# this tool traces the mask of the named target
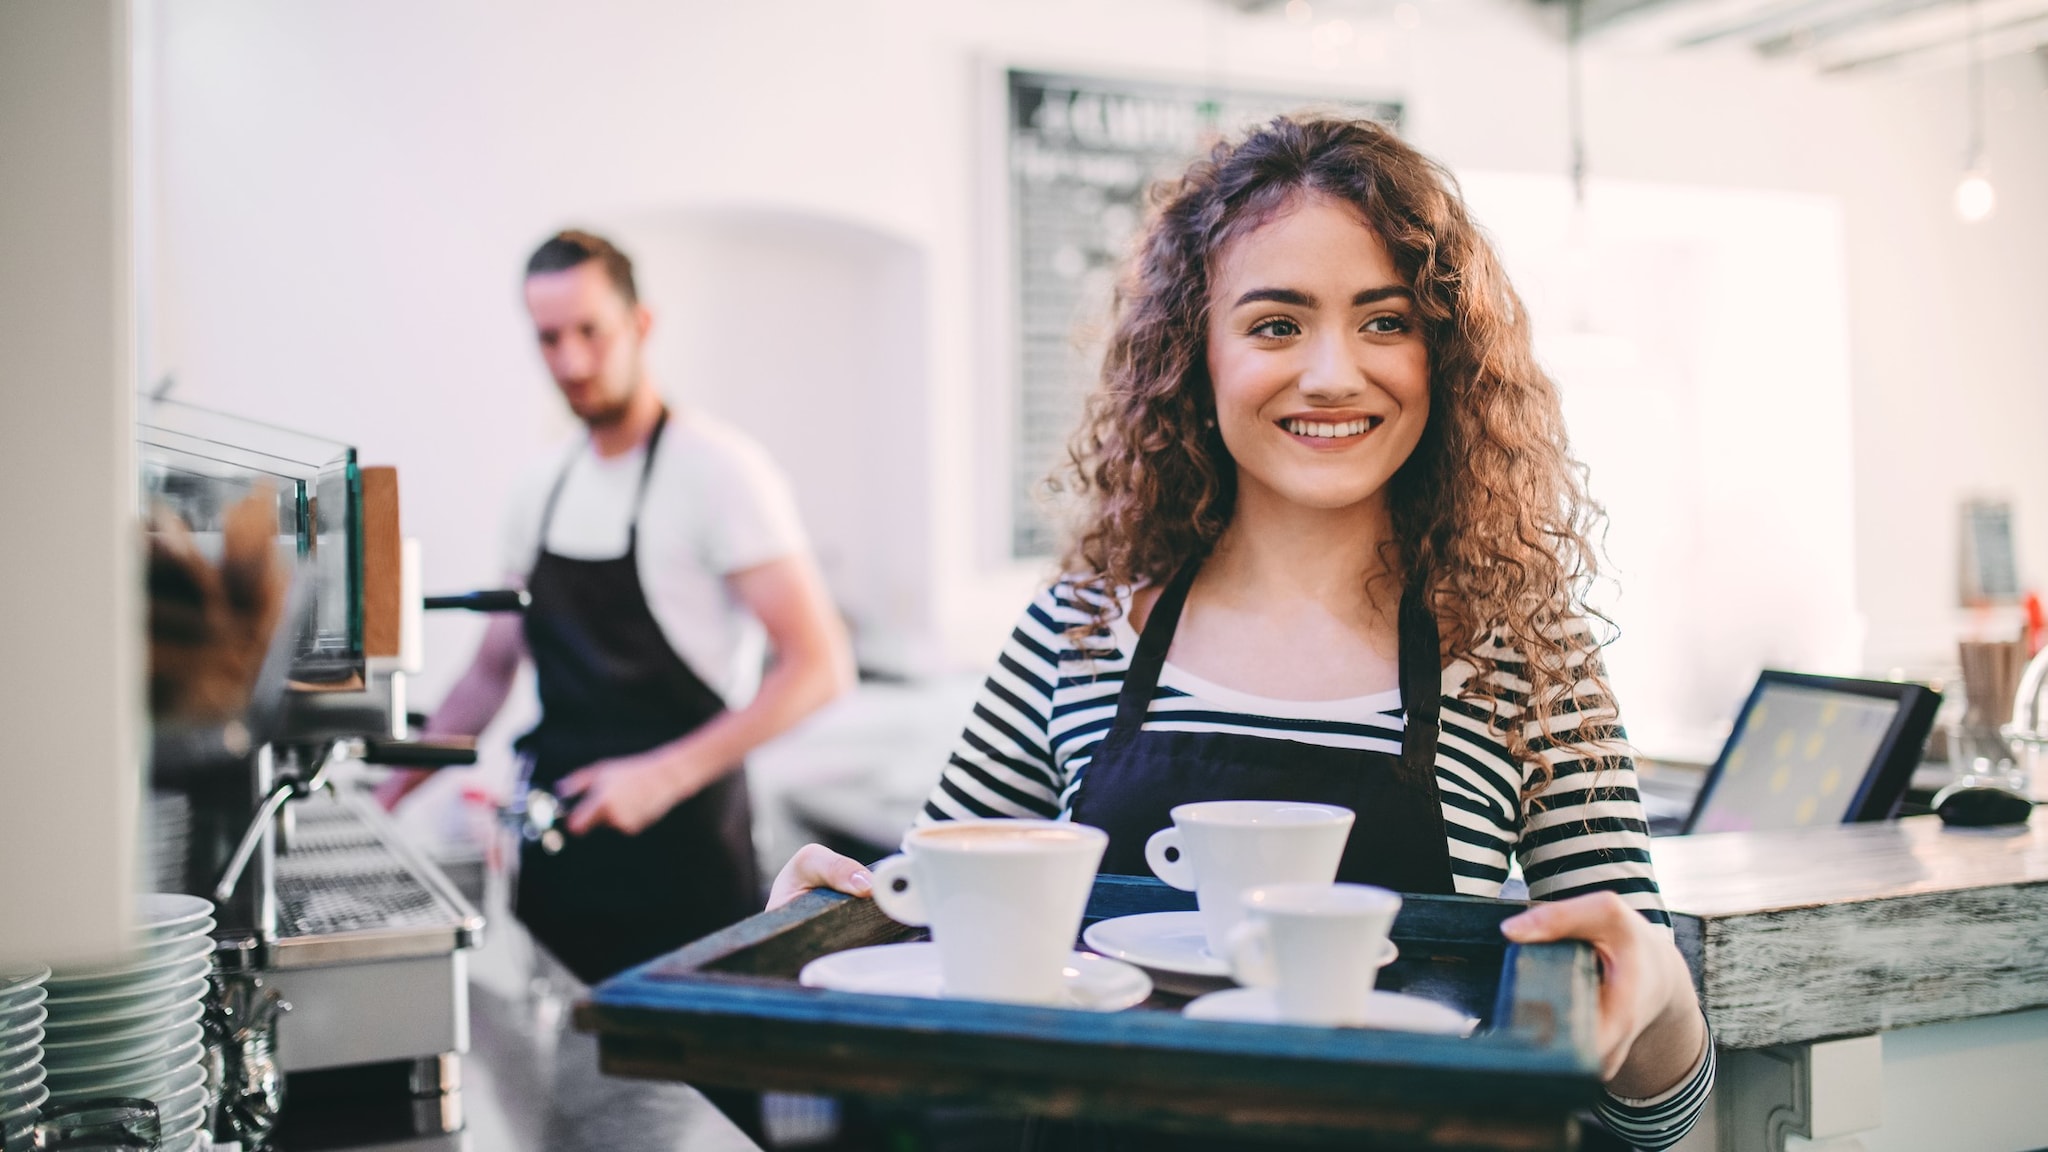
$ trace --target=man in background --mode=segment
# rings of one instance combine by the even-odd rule
[[[514,910],[536,940],[586,983],[594,983],[727,925],[762,908],[743,761],[748,754],[846,690],[854,680],[850,646],[813,563],[785,481],[758,445],[704,413],[668,406],[647,371],[645,346],[654,318],[638,296],[630,260],[602,236],[567,230],[544,242],[528,260],[523,294],[541,354],[565,402],[586,428],[569,452],[536,459],[512,503],[507,523],[506,576],[532,598],[523,616],[493,617],[474,660],[427,725],[428,736],[476,736],[498,715],[525,658],[534,663],[542,711],[540,723],[518,741],[529,797],[570,801],[563,829],[522,844]],[[410,773],[387,783],[382,798],[393,806],[420,778]],[[774,664],[761,676],[764,638]],[[755,1132],[758,1116],[734,1117]]]

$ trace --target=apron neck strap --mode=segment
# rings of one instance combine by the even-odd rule
[[[1402,774],[1410,783],[1433,784],[1441,709],[1442,669],[1439,626],[1428,602],[1430,579],[1426,573],[1413,574],[1402,594],[1398,618],[1398,672],[1404,716]]]
[[[663,404],[645,445],[645,454],[631,510],[629,524],[629,549],[637,540],[637,525],[659,444],[669,418],[669,409]],[[538,538],[541,550],[545,550],[545,542],[559,496],[571,471],[582,454],[580,450],[574,452],[558,473],[545,501]]]
[[[1412,782],[1433,782],[1440,717],[1442,670],[1439,627],[1427,601],[1427,574],[1417,574],[1403,591],[1398,614],[1398,681],[1403,705],[1403,776]],[[1190,590],[1205,557],[1201,553],[1187,560],[1163,588],[1145,623],[1119,693],[1115,720],[1097,757],[1134,739],[1145,721]]]
[[[1104,741],[1103,749],[1121,745],[1134,738],[1145,719],[1192,584],[1205,557],[1199,553],[1186,561],[1164,587],[1151,609],[1127,670],[1119,696],[1114,726]]]

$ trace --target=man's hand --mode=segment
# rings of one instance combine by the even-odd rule
[[[724,773],[699,769],[686,751],[670,743],[648,752],[596,762],[565,776],[554,789],[564,799],[581,797],[566,820],[568,832],[580,836],[600,826],[609,826],[628,835],[637,835]]]
[[[1618,1096],[1649,1098],[1675,1085],[1693,1065],[1705,1045],[1705,1026],[1685,963],[1669,935],[1647,921],[1613,892],[1597,892],[1552,903],[1539,903],[1502,923],[1502,931],[1512,942],[1529,943],[1576,939],[1593,944],[1602,966],[1597,1039],[1603,1062],[1603,1078]]]

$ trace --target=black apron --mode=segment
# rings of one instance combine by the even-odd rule
[[[1107,874],[1150,875],[1143,850],[1150,835],[1172,824],[1172,807],[1199,801],[1253,799],[1309,802],[1345,806],[1357,815],[1336,878],[1412,893],[1452,894],[1453,879],[1435,772],[1442,668],[1436,623],[1416,586],[1403,595],[1399,615],[1399,683],[1405,716],[1402,755],[1343,749],[1246,734],[1145,731],[1143,725],[1190,589],[1202,561],[1199,556],[1186,563],[1162,591],[1147,620],[1120,691],[1114,724],[1086,767],[1072,804],[1072,820],[1104,829],[1111,838],[1099,871]]]
[[[600,760],[640,753],[687,735],[724,710],[724,701],[671,649],[647,603],[637,566],[637,523],[667,416],[664,411],[648,440],[624,555],[608,560],[574,560],[547,551],[546,538],[556,504],[574,458],[557,478],[542,515],[539,552],[529,582],[523,633],[537,673],[542,720],[517,744],[532,764],[528,787],[550,789],[567,774]],[[591,984],[704,936],[757,911],[760,897],[745,771],[736,769],[681,803],[635,837],[606,826],[567,838],[556,855],[531,842],[522,845],[515,909],[534,937],[582,980]]]

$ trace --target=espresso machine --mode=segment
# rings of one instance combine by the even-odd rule
[[[350,446],[189,406],[160,400],[146,406],[139,434],[144,512],[161,524],[174,517],[200,551],[221,549],[233,509],[275,511],[277,563],[287,589],[243,709],[202,723],[158,722],[153,743],[146,857],[157,888],[203,896],[216,903],[217,1038],[227,1070],[215,1136],[284,1149],[352,1146],[458,1131],[462,1126],[460,1059],[469,1046],[467,951],[479,945],[484,919],[435,864],[407,845],[374,801],[332,782],[359,763],[433,767],[474,762],[474,748],[415,740],[405,687],[420,665],[417,552],[400,532],[396,470],[362,466]]]

